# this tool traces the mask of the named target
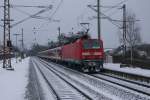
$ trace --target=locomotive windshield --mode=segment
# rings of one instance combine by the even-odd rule
[[[101,48],[101,45],[99,41],[97,40],[84,40],[83,43],[83,48],[86,49],[96,49]]]

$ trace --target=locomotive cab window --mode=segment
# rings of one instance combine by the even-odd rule
[[[84,40],[83,43],[83,48],[86,49],[96,49],[101,48],[101,45],[99,41],[97,40]]]

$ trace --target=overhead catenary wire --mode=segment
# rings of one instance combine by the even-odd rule
[[[48,17],[44,17],[37,15],[39,16],[34,16],[31,14],[27,12],[17,8],[18,7],[14,7],[15,10],[27,15],[33,18],[46,20],[46,21],[51,19],[48,19]],[[20,8],[20,6],[23,7],[21,6],[26,7],[35,7],[46,8],[51,6],[27,6],[19,5]]]
[[[120,10],[116,9],[107,15],[110,17],[118,13],[119,11]]]
[[[115,20],[111,18],[110,17],[117,13],[119,11],[118,8],[122,7],[121,4],[123,4],[123,3],[128,1],[129,0],[124,0],[112,6],[106,6],[100,5],[100,7],[105,8],[107,9],[103,11],[105,12],[105,13],[110,11],[116,8],[117,8],[114,12],[109,14],[110,15],[107,15],[103,13],[102,14],[101,18],[104,19],[108,19],[112,24],[116,26],[120,29],[121,27],[119,26],[122,26],[116,23],[117,22],[122,22],[119,20]],[[94,11],[98,11],[93,8],[97,7],[97,5],[92,5],[94,6],[90,5],[90,9],[91,7]],[[94,16],[92,18],[90,17],[87,18],[91,20],[96,18],[98,18]],[[88,6],[89,6],[89,5],[88,4]]]
[[[101,5],[100,7],[105,8],[109,8],[110,9],[118,7],[122,7],[118,5],[116,6],[105,6]]]
[[[33,14],[30,16],[19,21],[14,24],[11,25],[11,28],[18,25],[19,24],[33,17],[34,16],[36,16],[45,12],[51,9],[51,7],[49,7],[44,9],[43,9],[34,14]]]
[[[17,8],[14,8],[15,10],[26,15],[31,17],[32,18],[38,19],[42,19],[46,21],[48,20],[52,20],[47,17],[39,16],[40,15],[36,16],[38,15],[34,16],[27,12]]]
[[[112,6],[104,6],[102,5],[99,7],[106,8],[106,10],[104,10],[104,13],[106,13],[116,8],[117,8],[116,11],[115,11],[108,15],[109,16],[111,16],[117,13],[118,12],[118,8],[121,8],[123,3],[127,2],[129,0],[124,0]],[[92,6],[95,7],[97,6]]]
[[[60,8],[63,2],[63,0],[60,0],[59,4],[58,5],[54,11],[48,18],[50,19],[54,18],[53,17],[57,12]],[[40,28],[44,27],[45,24],[49,24],[49,22],[44,22],[40,27]]]
[[[113,9],[117,7],[118,7],[124,3],[128,1],[129,0],[124,0],[120,2],[115,5],[104,11],[105,13],[112,10]]]
[[[47,6],[43,5],[33,6],[35,5],[18,5],[10,4],[10,8],[46,8],[52,6],[52,5]],[[5,6],[1,5],[0,4],[0,8],[3,8]]]
[[[47,11],[47,10],[52,8],[52,5],[45,6],[43,5],[38,6],[24,5],[18,5],[10,4],[10,8],[12,8],[16,10],[29,16],[29,17],[23,19],[19,21],[14,24],[11,25],[11,28],[18,25],[19,24],[31,18],[41,19],[48,20],[52,20],[47,17],[37,16],[38,15]],[[30,8],[28,7],[41,8],[46,8],[42,10],[41,10],[38,12],[34,14],[32,14],[32,15],[22,10],[16,8],[18,8],[19,7],[23,7]],[[0,6],[0,8],[4,7],[5,6]],[[3,27],[3,25],[0,25],[0,27]],[[56,21],[58,20],[53,20]]]
[[[104,18],[109,20],[112,24],[116,26],[120,29],[121,28],[120,25],[119,25],[115,23],[114,23],[113,19],[112,19],[108,16],[101,12],[100,12]],[[88,7],[95,11],[96,12],[98,11],[95,9],[90,5],[88,5]]]
[[[101,13],[105,18],[106,16],[106,20],[107,18],[112,24],[116,26],[120,29],[121,29],[121,25],[119,25],[113,22],[116,21],[112,19],[108,16],[103,13]]]
[[[47,8],[53,6],[51,5],[46,6],[42,5],[37,6],[25,5],[13,5],[15,4],[9,6],[13,8],[19,8],[17,7],[22,8],[30,8],[28,7],[35,8]]]
[[[56,6],[56,10],[54,11],[50,17],[51,18],[54,16],[61,6],[61,5],[63,2],[63,0],[61,0],[57,7]]]

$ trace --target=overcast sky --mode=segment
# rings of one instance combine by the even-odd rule
[[[16,33],[21,33],[21,28],[24,28],[25,43],[27,47],[31,46],[35,41],[35,37],[36,37],[36,41],[40,44],[47,44],[48,40],[56,40],[58,33],[57,29],[60,25],[61,29],[61,32],[66,33],[71,32],[73,27],[73,30],[74,33],[81,30],[81,25],[80,27],[79,23],[84,22],[89,22],[90,24],[90,33],[93,38],[97,38],[97,21],[96,19],[92,19],[94,15],[95,16],[96,16],[96,12],[92,11],[91,9],[86,6],[89,5],[96,5],[96,0],[63,0],[63,2],[60,0],[10,0],[11,4],[18,5],[30,5],[34,6],[39,5],[45,5],[43,6],[53,5],[53,8],[42,14],[40,14],[40,16],[53,18],[53,19],[50,21],[42,19],[29,19],[26,21],[13,27],[11,30],[11,38],[14,44],[15,39],[16,38],[12,35]],[[141,27],[141,34],[143,42],[150,43],[150,38],[149,40],[150,34],[150,12],[149,14],[150,6],[150,0],[126,0],[125,4],[127,4],[127,9],[136,14],[137,19],[141,21],[137,23],[139,23]],[[105,48],[111,48],[116,47],[119,45],[118,34],[118,28],[105,19],[103,19],[102,22],[102,33],[101,33]],[[29,16],[26,14],[33,14],[43,9],[39,8],[11,8],[11,19],[14,19],[14,21],[10,23],[13,24]],[[107,15],[114,19],[122,19],[122,10],[117,8],[107,11],[109,9],[103,8],[102,7],[102,11]],[[112,6],[124,0],[101,0],[101,4],[104,6]],[[4,28],[0,27],[0,40],[2,43],[3,35],[3,29]],[[3,10],[4,9],[0,8],[0,19],[3,19]],[[2,6],[3,4],[3,0],[0,0],[1,4]],[[60,22],[51,21],[56,20],[60,20]],[[3,23],[1,20],[0,24],[2,25]],[[34,28],[34,27],[36,28],[34,32]],[[36,32],[36,35],[33,33]],[[18,41],[21,38],[19,37]]]

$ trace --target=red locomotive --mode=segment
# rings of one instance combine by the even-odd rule
[[[39,53],[41,58],[42,57],[45,57],[57,62],[61,62],[66,63],[70,65],[72,65],[73,68],[79,69],[85,72],[87,72],[96,71],[96,72],[101,70],[102,68],[103,70],[103,56],[104,58],[103,44],[102,40],[87,38],[83,38],[85,37],[78,39],[75,41],[71,43],[58,47],[44,51]],[[41,55],[42,53],[42,56]]]

